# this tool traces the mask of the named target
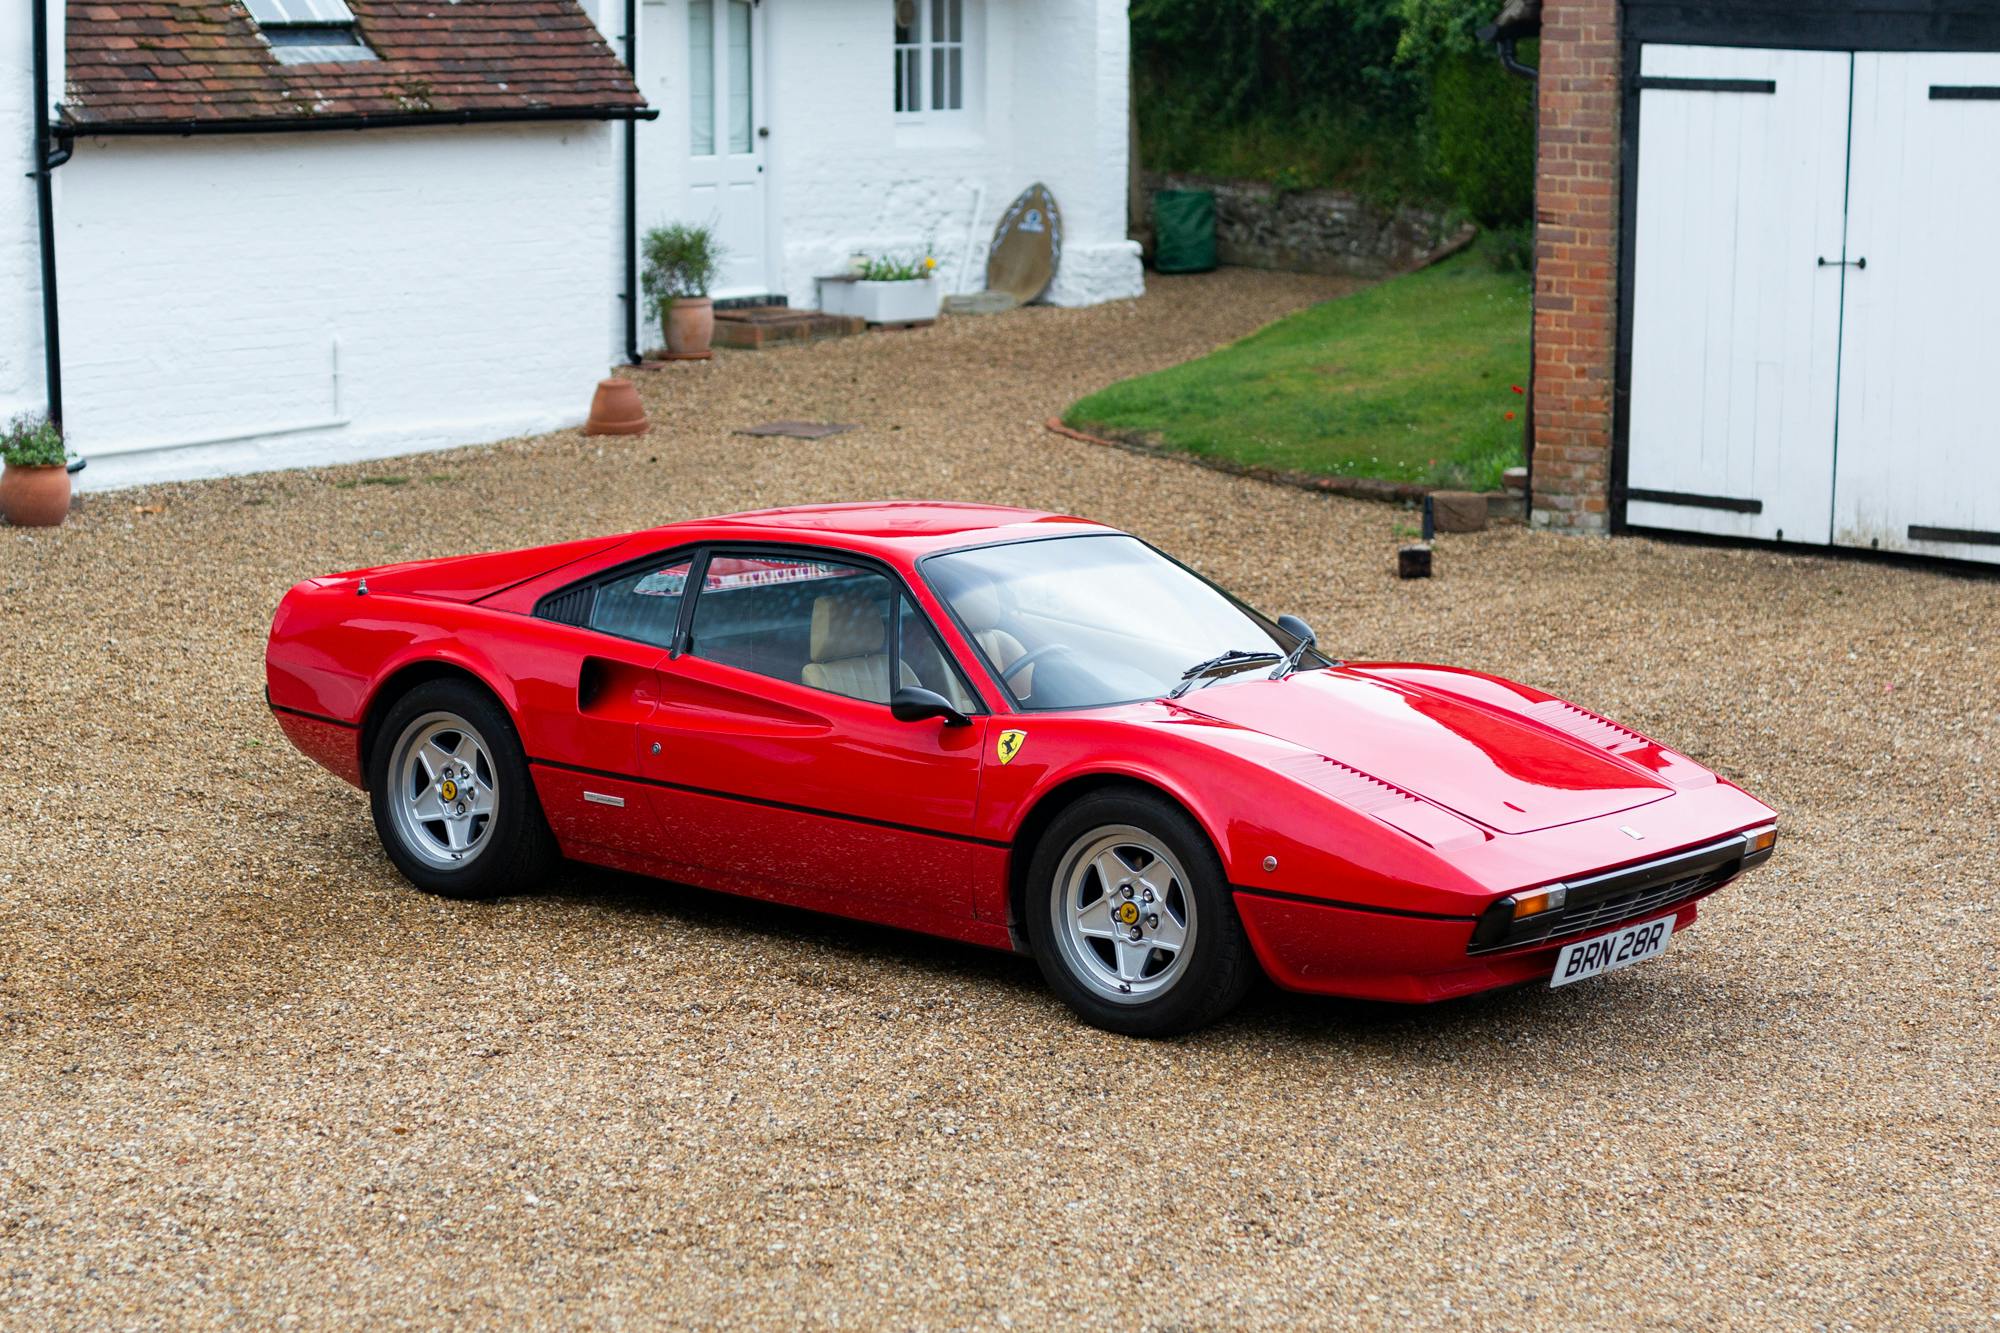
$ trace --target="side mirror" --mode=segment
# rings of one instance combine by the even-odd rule
[[[919,687],[904,686],[895,690],[890,701],[891,715],[899,721],[918,722],[933,718],[942,718],[947,726],[965,726],[970,724],[970,719],[939,694]]]
[[[1302,619],[1294,615],[1286,614],[1278,617],[1276,622],[1278,627],[1309,646],[1316,645],[1317,640],[1314,630]]]

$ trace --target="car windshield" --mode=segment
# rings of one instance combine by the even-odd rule
[[[1158,697],[1173,691],[1193,668],[1205,667],[1214,675],[1262,676],[1295,645],[1291,636],[1238,605],[1221,591],[1133,537],[1106,534],[1040,540],[975,548],[927,557],[922,572],[1021,707],[1031,709],[1079,708]]]

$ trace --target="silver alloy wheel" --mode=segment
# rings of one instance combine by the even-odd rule
[[[389,806],[397,833],[406,851],[440,871],[462,868],[478,856],[489,842],[497,807],[497,776],[488,744],[473,726],[453,712],[435,711],[414,718],[397,740],[387,769]]]
[[[1157,836],[1131,825],[1109,825],[1090,831],[1073,843],[1060,860],[1050,901],[1055,940],[1070,973],[1097,995],[1116,1003],[1138,1003],[1166,991],[1181,977],[1192,954],[1197,926],[1192,889],[1184,868]]]

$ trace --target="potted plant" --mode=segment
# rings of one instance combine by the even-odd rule
[[[69,512],[71,493],[68,453],[59,428],[44,416],[32,415],[16,418],[0,435],[0,458],[4,458],[4,471],[0,471],[0,513],[9,523],[20,526],[54,526],[63,522]]]
[[[710,227],[676,224],[650,229],[644,239],[641,283],[650,317],[660,320],[669,352],[678,357],[708,356],[714,323],[712,302],[708,293],[718,273],[722,252]]]
[[[919,255],[857,255],[851,273],[820,279],[820,304],[827,313],[859,317],[873,324],[930,322],[938,316],[942,293],[936,277],[936,260],[927,250]]]

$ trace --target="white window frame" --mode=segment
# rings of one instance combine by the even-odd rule
[[[911,28],[914,40],[906,43],[895,40],[902,24],[895,22],[905,0],[888,0],[892,8],[892,52],[891,105],[898,130],[928,127],[951,131],[976,129],[981,117],[985,48],[982,0],[907,0],[914,5],[916,22]],[[936,54],[948,54],[956,48],[960,61],[957,107],[937,108],[933,74]],[[947,8],[956,2],[960,9],[959,39],[954,42],[934,31],[937,7]],[[905,62],[914,63],[919,105],[907,109],[898,103],[905,87],[895,75],[909,66]]]
[[[360,35],[354,16],[344,0],[244,0],[245,7],[280,64],[340,63],[377,60],[377,55]]]

